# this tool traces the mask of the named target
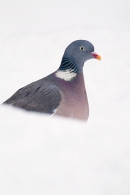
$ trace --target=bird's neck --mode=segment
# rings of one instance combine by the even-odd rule
[[[77,64],[74,60],[73,58],[69,57],[65,57],[63,56],[60,67],[59,68],[56,72],[56,77],[57,77],[66,81],[70,81],[76,78],[77,75],[79,71]]]
[[[59,70],[63,71],[70,70],[72,72],[77,73],[78,69],[77,70],[77,65],[74,60],[73,58],[67,57],[63,57],[61,63],[60,68],[59,66]]]

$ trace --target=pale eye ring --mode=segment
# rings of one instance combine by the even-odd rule
[[[85,51],[85,48],[82,46],[80,46],[80,50]]]

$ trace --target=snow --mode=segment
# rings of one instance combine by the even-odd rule
[[[116,1],[108,0],[104,3],[100,0],[95,2],[82,0],[81,2],[77,1],[42,1],[14,1],[2,0],[0,8],[0,65],[1,69],[0,74],[0,87],[1,91],[0,100],[1,103],[11,96],[15,91],[24,86],[49,74],[57,69],[60,63],[64,50],[69,43],[77,39],[85,39],[91,41],[95,47],[95,52],[102,56],[102,61],[92,60],[85,63],[84,70],[85,81],[90,107],[90,114],[88,122],[84,123],[79,121],[65,119],[61,117],[50,117],[39,114],[30,113],[6,106],[0,106],[0,194],[4,195],[8,194],[13,195],[40,194],[49,195],[53,194],[60,195],[77,195],[81,194],[98,195],[126,195],[130,194],[130,86],[130,57],[129,53],[130,49],[129,1],[125,0]]]

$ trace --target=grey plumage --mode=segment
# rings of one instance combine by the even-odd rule
[[[46,79],[41,79],[26,86],[20,89],[12,96],[6,101],[4,103],[8,104],[25,109],[29,111],[32,111],[41,112],[53,114],[53,111],[59,106],[61,99],[61,95],[59,91],[55,85],[51,82]]]
[[[32,83],[20,89],[13,95],[3,103],[8,104],[21,108],[22,108],[28,111],[42,112],[44,113],[51,114],[55,113],[57,115],[85,120],[87,120],[89,113],[89,109],[87,97],[85,87],[83,73],[83,66],[85,62],[90,59],[95,58],[100,59],[100,56],[94,53],[94,46],[90,42],[83,40],[79,40],[71,43],[66,49],[63,56],[59,69],[46,77]]]

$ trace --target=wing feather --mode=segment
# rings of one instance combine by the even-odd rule
[[[62,98],[59,90],[51,81],[45,79],[41,79],[26,86],[20,89],[15,93],[7,100],[3,103],[8,104],[10,104],[17,107],[25,109],[29,111],[33,111],[40,112],[48,113],[52,114],[53,113],[55,109],[57,109],[60,104]]]

